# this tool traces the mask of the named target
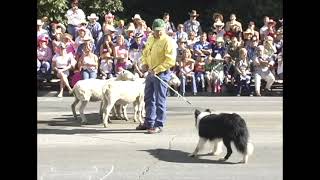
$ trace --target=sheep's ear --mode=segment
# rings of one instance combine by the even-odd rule
[[[207,112],[211,113],[211,110],[210,109],[206,109],[205,112]]]
[[[195,111],[195,117],[197,117],[201,112],[197,109]]]

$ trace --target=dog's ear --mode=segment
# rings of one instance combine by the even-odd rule
[[[196,108],[194,115],[195,113],[195,117],[197,117],[201,112],[197,109]]]
[[[206,109],[205,112],[207,112],[211,113],[211,110],[210,109]]]

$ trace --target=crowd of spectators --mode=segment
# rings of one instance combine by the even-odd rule
[[[255,21],[245,22],[238,22],[235,14],[231,14],[227,20],[219,13],[214,13],[212,17],[212,26],[210,31],[204,32],[198,19],[199,15],[196,10],[191,10],[186,16],[186,21],[175,25],[170,19],[171,14],[165,12],[162,17],[166,24],[166,33],[172,38],[172,42],[176,48],[176,65],[170,69],[177,75],[182,84],[177,89],[184,95],[189,90],[194,96],[200,91],[210,92],[216,95],[221,95],[223,87],[236,87],[236,95],[251,95],[261,96],[260,89],[264,89],[264,94],[268,94],[275,79],[282,79],[283,65],[282,53],[283,49],[283,19],[276,20],[265,16],[263,20],[264,24],[261,28],[255,27]],[[52,74],[60,79],[60,89],[58,97],[62,97],[63,91],[66,86],[69,91],[75,83],[81,79],[97,78],[106,79],[116,76],[124,70],[132,71],[137,77],[144,77],[144,73],[141,67],[141,57],[147,39],[152,34],[152,30],[139,14],[135,14],[128,23],[121,19],[115,22],[115,15],[108,13],[103,17],[98,17],[94,12],[87,16],[81,9],[77,0],[73,0],[70,8],[65,15],[67,25],[60,22],[49,22],[47,16],[37,20],[37,72],[40,77]],[[260,87],[262,78],[266,83],[265,87]],[[105,18],[102,25],[98,22],[99,18]],[[250,89],[250,84],[254,84],[254,89]]]

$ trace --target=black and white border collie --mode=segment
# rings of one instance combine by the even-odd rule
[[[229,158],[232,153],[231,142],[233,142],[236,148],[243,156],[243,160],[238,163],[247,163],[249,155],[253,153],[254,148],[252,143],[248,142],[249,134],[245,121],[238,114],[234,113],[230,114],[226,113],[216,114],[212,114],[210,110],[208,109],[203,112],[198,111],[200,110],[195,110],[195,123],[197,130],[198,128],[199,139],[198,143],[194,151],[190,156],[194,158],[208,140],[214,143],[213,154],[216,155],[222,152],[222,141],[227,149],[227,153],[224,158],[219,159],[225,161]]]

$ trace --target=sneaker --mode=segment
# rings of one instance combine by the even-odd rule
[[[148,128],[148,133],[151,134],[161,133],[162,132],[162,128],[158,127],[153,128],[149,129]]]
[[[237,96],[240,96],[240,94],[237,94]]]
[[[61,94],[60,92],[57,96],[58,98],[62,98],[63,96],[62,92]]]
[[[147,130],[148,128],[143,124],[138,124],[140,125],[136,127],[136,130]]]

